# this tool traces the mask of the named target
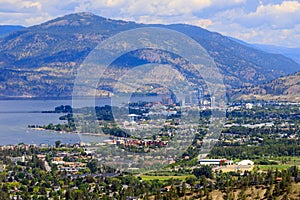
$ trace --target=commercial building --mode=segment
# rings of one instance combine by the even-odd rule
[[[214,165],[221,166],[228,161],[225,159],[200,159],[199,161],[198,159],[198,164],[203,165]]]

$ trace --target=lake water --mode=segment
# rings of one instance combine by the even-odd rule
[[[27,144],[34,144],[38,145],[42,143],[53,145],[55,141],[59,140],[63,143],[76,143],[81,141],[85,142],[94,141],[100,142],[108,137],[81,136],[77,134],[62,133],[49,131],[41,131],[29,129],[27,126],[29,125],[46,125],[50,123],[56,124],[63,122],[58,118],[63,114],[55,113],[41,113],[41,111],[54,110],[55,107],[62,105],[72,105],[72,100],[0,100],[0,145],[17,144],[23,142]],[[97,101],[96,105],[103,105],[110,104],[110,99],[101,99]],[[152,100],[157,100],[157,97],[151,97]],[[143,100],[143,98],[138,98],[135,100]],[[84,105],[85,100],[82,100],[82,105]],[[146,98],[149,100],[149,97]]]
[[[51,123],[57,124],[58,123],[62,123],[58,118],[63,114],[53,113],[38,113],[41,111],[49,110],[53,110],[56,106],[63,105],[71,105],[71,100],[0,100],[0,145],[17,144],[21,142],[28,144],[39,144],[43,143],[52,145],[55,141],[60,140],[64,143],[75,143],[80,141],[79,135],[75,134],[70,134],[54,132],[46,131],[40,131],[28,129],[27,127],[29,124],[44,125]]]

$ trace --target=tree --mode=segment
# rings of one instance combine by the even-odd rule
[[[10,199],[8,193],[4,192],[6,191],[2,192],[0,189],[0,199],[3,200],[9,200]]]
[[[71,190],[67,190],[66,193],[65,198],[66,200],[70,200],[74,199],[72,194]]]
[[[92,159],[92,160],[88,162],[87,166],[91,171],[91,173],[93,173],[97,172],[98,168],[98,161],[96,159]]]
[[[196,168],[193,170],[193,174],[198,178],[199,178],[203,175],[207,178],[213,178],[213,175],[212,168],[208,166],[204,165],[204,166],[199,167],[201,168]]]
[[[186,195],[187,187],[186,188],[186,184],[184,181],[182,184],[182,188],[181,195],[184,196]]]
[[[280,188],[280,184],[276,183],[278,184],[275,184],[274,191],[273,195],[274,193],[274,196],[279,196],[281,192]]]
[[[55,142],[55,147],[58,148],[60,146],[61,142],[62,141],[58,140],[56,141]]]
[[[42,194],[43,195],[47,194],[46,189],[44,186],[41,186],[39,189],[39,194]]]

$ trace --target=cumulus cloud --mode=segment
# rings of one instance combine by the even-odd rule
[[[7,12],[7,13],[11,12],[28,13],[33,12],[37,12],[41,11],[42,5],[40,2],[36,1],[32,1],[12,0],[10,1],[6,0],[2,0],[0,3],[0,8],[1,12]]]
[[[197,19],[189,22],[195,25],[199,26],[203,28],[206,28],[213,24],[212,20],[208,19]]]
[[[300,20],[300,3],[297,1],[262,1],[256,5],[255,9],[249,10],[242,6],[234,7],[217,12],[209,19],[213,21],[207,28],[214,31],[220,32],[223,34],[235,37],[253,43],[262,43],[286,46],[295,47],[300,47],[299,35],[300,27],[299,28]],[[245,4],[249,4],[249,2],[245,2]]]
[[[243,25],[235,23],[229,23],[225,26],[223,22],[218,22],[208,27],[210,30],[217,31],[225,35],[226,35],[241,39],[248,42],[252,43],[271,44],[279,46],[294,47],[299,47],[300,45],[299,40],[300,42],[300,25],[295,25],[294,28],[286,29],[287,28],[281,29],[270,29],[269,27],[263,26],[252,28],[254,27],[246,27]]]
[[[269,26],[270,28],[277,29],[292,28],[296,25],[300,23],[300,3],[297,1],[284,1],[280,4],[270,4],[264,5],[262,4],[258,6],[256,11],[248,14],[246,14],[237,20],[238,23],[244,24],[249,27],[260,26]]]
[[[59,16],[75,12],[91,12],[95,14],[110,18],[128,20],[143,23],[161,23],[165,24],[176,23],[185,23],[199,26],[228,35],[236,37],[250,42],[267,43],[289,46],[300,46],[299,34],[300,14],[300,2],[293,0],[265,0],[261,1],[245,0],[166,0],[86,0],[67,0],[63,1],[59,0],[0,0],[0,24],[18,24],[28,26],[38,24]]]
[[[67,11],[60,10],[59,12],[57,9],[60,5],[64,4],[63,1],[55,0],[44,0],[40,1],[36,0],[0,0],[0,24],[15,24],[28,26],[33,25],[44,22],[47,20],[49,20],[55,16],[62,14]]]
[[[246,0],[212,0],[212,5],[215,7],[227,8],[230,7],[237,5],[240,5],[246,3]]]

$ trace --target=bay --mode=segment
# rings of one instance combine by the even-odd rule
[[[61,123],[67,123],[59,120],[61,113],[41,113],[41,111],[47,111],[54,110],[55,107],[62,105],[72,105],[72,99],[66,100],[41,100],[23,99],[21,100],[0,100],[0,145],[18,144],[20,143],[41,145],[42,144],[53,145],[58,139],[63,143],[75,144],[82,141],[86,142],[90,141],[99,142],[109,138],[102,136],[94,136],[80,135],[72,133],[63,133],[52,131],[34,130],[28,128],[28,125],[46,125],[50,123],[56,124]],[[110,99],[106,98],[101,99],[96,99],[96,106],[110,105]],[[135,101],[149,100],[154,101],[161,99],[161,97],[136,97]],[[86,100],[82,98],[82,105],[84,105]]]
[[[62,115],[58,113],[41,113],[41,111],[48,110],[53,110],[56,106],[63,105],[70,105],[72,101],[68,100],[2,100],[0,103],[0,145],[17,144],[19,143],[34,144],[38,145],[41,144],[53,145],[58,139],[64,143],[76,143],[80,141],[78,134],[71,134],[55,132],[47,131],[33,130],[26,127],[30,124],[41,125],[52,123],[54,124],[63,122],[58,117]]]

